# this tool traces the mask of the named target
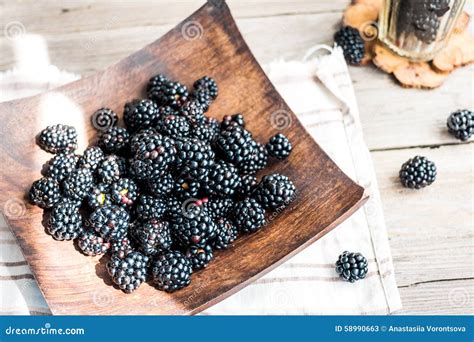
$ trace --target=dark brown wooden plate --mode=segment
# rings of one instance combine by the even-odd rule
[[[252,282],[317,240],[352,214],[366,199],[363,189],[346,176],[310,137],[269,81],[244,41],[225,3],[217,0],[208,3],[160,39],[104,71],[37,96],[0,104],[0,129],[1,185],[0,198],[3,210],[46,299],[53,313],[58,314],[194,314],[218,302]],[[287,160],[270,165],[268,172],[278,171],[289,176],[298,188],[298,196],[284,212],[269,219],[269,224],[257,233],[242,237],[228,250],[216,253],[215,258],[207,269],[194,273],[191,286],[172,294],[158,291],[149,284],[142,285],[135,293],[127,295],[110,285],[104,266],[105,259],[86,257],[76,251],[72,242],[57,242],[46,234],[42,223],[43,211],[25,201],[25,194],[34,180],[40,177],[40,168],[51,156],[35,145],[35,135],[47,125],[61,123],[74,125],[78,129],[81,150],[95,140],[96,132],[90,123],[92,113],[104,105],[121,113],[124,103],[135,97],[144,97],[143,88],[149,78],[158,73],[163,73],[190,86],[194,80],[205,75],[213,76],[219,84],[220,95],[211,107],[210,115],[220,118],[225,114],[243,112],[249,127],[259,141],[265,142],[270,136],[278,132],[286,134],[293,143],[294,151]]]

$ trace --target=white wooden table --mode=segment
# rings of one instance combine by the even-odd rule
[[[474,264],[473,260],[474,232],[474,154],[472,141],[462,143],[452,138],[445,129],[446,118],[453,111],[460,108],[474,109],[474,66],[470,65],[455,71],[441,88],[429,91],[403,89],[389,76],[372,67],[354,67],[350,69],[359,103],[366,142],[372,152],[381,192],[399,287],[404,307],[402,314],[474,314]],[[0,26],[19,20],[27,33],[40,35],[47,45],[51,63],[63,69],[83,75],[89,74],[106,67],[156,39],[202,5],[203,1],[193,0],[180,1],[120,0],[109,1],[75,0],[0,0]],[[319,43],[332,43],[332,37],[340,22],[341,14],[349,0],[242,0],[228,0],[229,5],[246,40],[260,63],[266,63],[276,59],[301,59],[308,48]],[[398,183],[398,169],[403,162],[416,154],[424,155],[436,162],[439,170],[438,180],[429,188],[416,192],[403,189]],[[12,43],[2,35],[0,39],[0,70],[11,69],[17,61]],[[473,1],[468,0],[467,9],[473,14]]]

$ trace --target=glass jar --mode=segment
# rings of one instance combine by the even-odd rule
[[[464,5],[465,0],[385,0],[384,6],[379,24],[379,39],[391,49],[400,55],[415,60],[425,61],[430,60],[445,46]]]

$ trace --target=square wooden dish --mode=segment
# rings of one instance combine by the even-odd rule
[[[54,314],[194,314],[216,303],[249,284],[317,240],[348,217],[367,200],[363,189],[346,176],[312,139],[266,77],[244,41],[225,2],[215,0],[208,3],[157,41],[103,71],[40,95],[0,104],[0,135],[1,179],[0,204],[14,234],[17,238],[28,263],[51,309]],[[27,202],[25,196],[32,182],[40,177],[41,167],[51,156],[36,146],[34,136],[47,125],[61,123],[74,125],[78,131],[81,150],[94,141],[97,133],[91,125],[91,114],[97,109],[106,105],[121,114],[124,104],[133,98],[144,97],[143,89],[149,78],[158,73],[163,73],[190,86],[194,80],[206,75],[212,76],[219,83],[220,95],[211,107],[209,114],[220,119],[224,114],[243,113],[249,128],[258,141],[265,142],[272,135],[281,132],[288,136],[294,147],[291,156],[283,162],[271,163],[265,173],[280,172],[290,177],[298,190],[298,196],[294,202],[259,232],[241,237],[227,250],[215,253],[215,258],[206,269],[193,274],[191,285],[172,294],[159,291],[149,284],[144,284],[132,294],[125,294],[112,286],[105,270],[105,258],[86,257],[76,250],[73,243],[56,241],[46,234],[43,224],[43,211]]]

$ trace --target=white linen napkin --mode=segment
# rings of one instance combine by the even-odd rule
[[[285,263],[232,296],[201,313],[207,315],[222,314],[281,315],[294,314],[388,314],[402,308],[395,279],[391,256],[376,179],[370,155],[362,135],[357,105],[346,63],[339,48],[320,46],[314,50],[326,51],[325,55],[303,61],[275,62],[265,67],[269,78],[312,136],[344,172],[368,191],[370,198],[367,204],[346,221],[315,243]],[[0,314],[50,314],[49,309],[7,225],[0,221],[1,244],[0,263]],[[32,94],[74,80],[77,76],[66,73],[58,73],[56,68],[50,66],[54,82],[46,80],[29,85],[27,76],[19,70],[0,75],[0,101]],[[335,272],[334,264],[339,254],[346,250],[360,252],[369,259],[369,272],[366,278],[353,284],[342,281]]]

